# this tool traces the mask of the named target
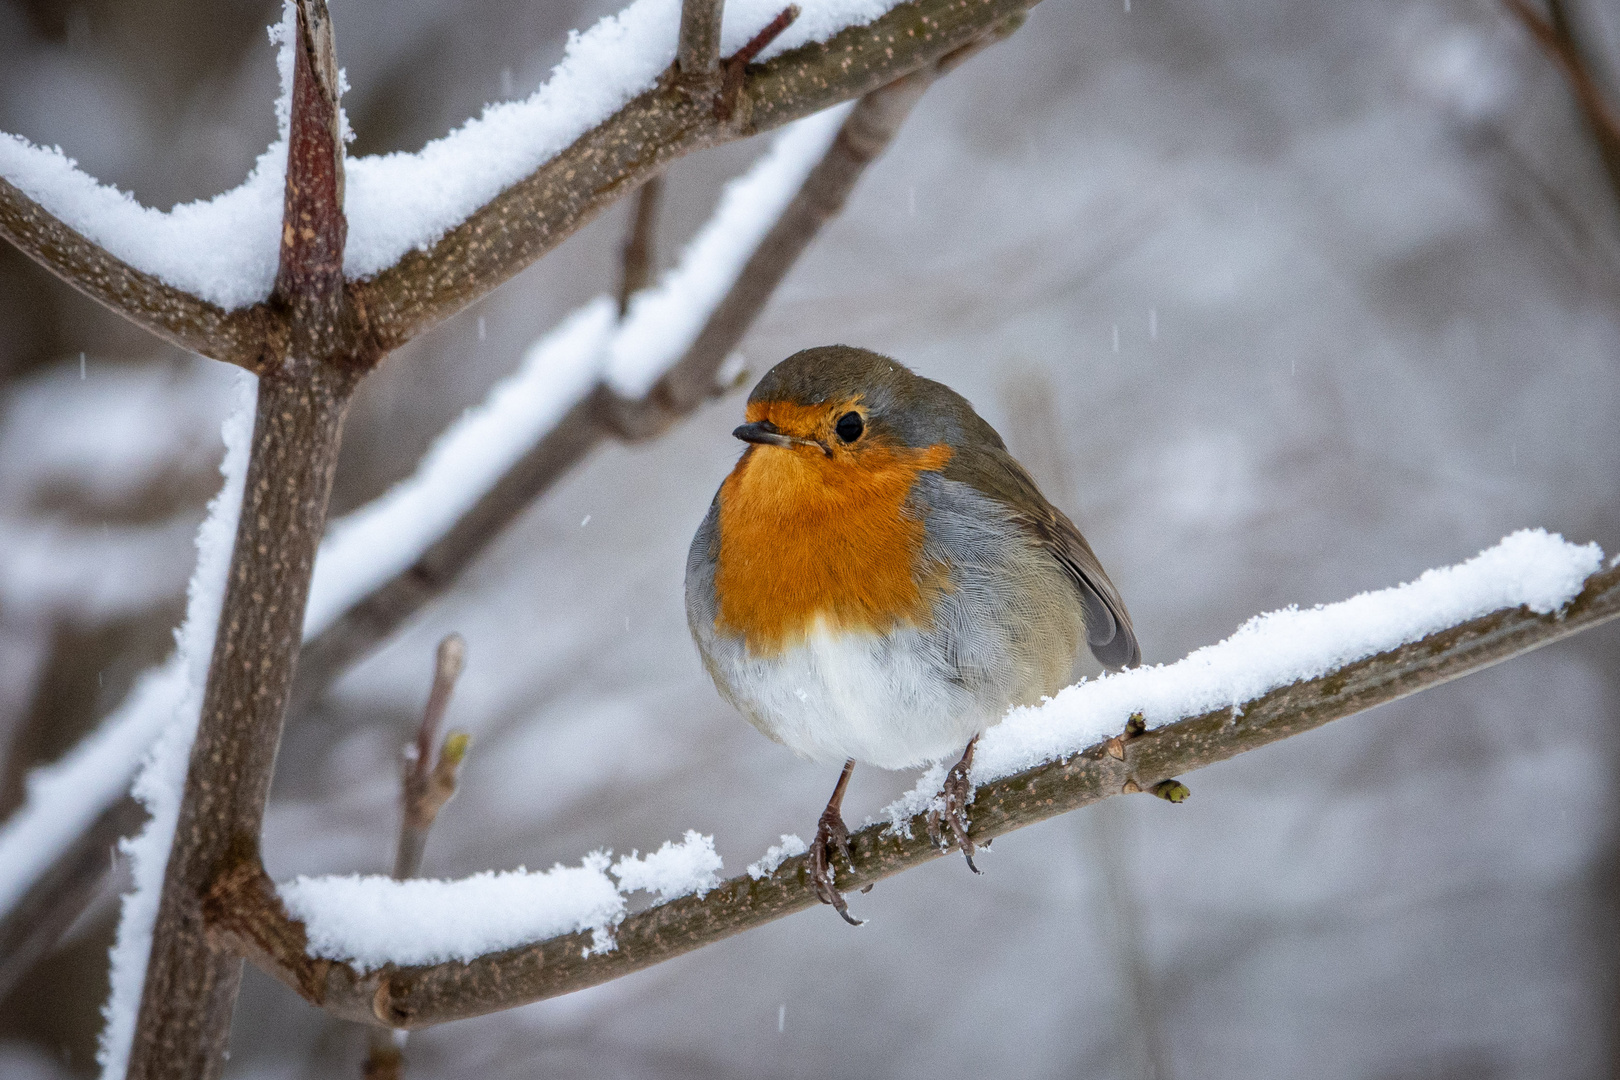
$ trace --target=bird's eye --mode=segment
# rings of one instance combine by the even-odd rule
[[[859,413],[852,411],[841,416],[835,426],[835,432],[844,443],[851,443],[860,437],[864,429],[864,423]]]

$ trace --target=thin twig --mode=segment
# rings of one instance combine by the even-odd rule
[[[621,275],[618,302],[621,319],[628,311],[631,297],[649,284],[655,271],[655,245],[658,215],[664,184],[663,175],[659,174],[648,179],[638,193],[632,213],[631,227],[622,250]]]
[[[403,779],[402,820],[393,875],[398,880],[413,878],[419,873],[428,834],[440,810],[455,793],[458,772],[465,755],[469,740],[467,734],[455,732],[446,737],[435,756],[439,728],[450,697],[464,666],[465,643],[459,634],[450,634],[441,641],[437,650],[434,680]]]
[[[1506,6],[1526,28],[1544,52],[1563,73],[1597,145],[1616,199],[1620,201],[1620,115],[1600,87],[1575,39],[1572,21],[1559,0],[1550,0],[1553,18],[1549,20],[1523,0],[1502,0]]]
[[[289,919],[262,867],[245,865],[218,880],[205,908],[211,934],[309,999],[345,1019],[410,1029],[475,1016],[598,985],[818,904],[806,856],[798,856],[760,880],[742,874],[700,897],[686,897],[631,915],[614,930],[615,948],[593,953],[591,934],[581,932],[441,965],[388,967],[365,974],[340,961],[309,959],[303,925]],[[1105,744],[978,787],[973,805],[972,837],[981,842],[1037,821],[1218,762],[1438,685],[1620,617],[1620,566],[1594,573],[1563,612],[1542,616],[1521,607],[1483,615],[1316,678],[1284,686],[1251,700],[1136,734],[1123,742],[1123,757],[1116,757]],[[846,887],[859,888],[943,855],[927,836],[925,814],[917,815],[899,832],[880,822],[851,836],[853,866]]]
[[[456,792],[458,773],[470,740],[466,733],[454,732],[444,739],[436,761],[433,754],[442,720],[465,660],[465,641],[456,633],[442,639],[437,649],[433,685],[402,776],[402,816],[393,875],[396,880],[407,880],[418,876],[427,838],[438,812]],[[371,1026],[368,1037],[368,1055],[361,1072],[365,1080],[399,1080],[404,1070],[405,1032]]]
[[[747,66],[773,41],[793,23],[802,11],[797,5],[790,5],[785,8],[741,48],[724,62],[719,96],[715,103],[715,117],[722,123],[729,121],[735,109],[737,97],[741,90]]]

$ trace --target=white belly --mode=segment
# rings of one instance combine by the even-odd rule
[[[762,732],[812,761],[839,761],[850,758],[893,770],[959,755],[970,739],[1001,717],[991,714],[963,688],[945,677],[922,634],[909,628],[886,634],[834,634],[818,621],[803,643],[769,659],[750,656],[740,647],[709,659],[724,671],[719,681],[739,708]]]

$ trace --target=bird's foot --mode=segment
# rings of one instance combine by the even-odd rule
[[[853,872],[848,829],[836,806],[830,806],[821,814],[815,838],[810,847],[809,860],[812,882],[821,902],[831,905],[846,922],[855,926],[862,925],[863,920],[856,919],[849,912],[846,901],[834,884],[833,852],[839,853]]]
[[[962,852],[970,869],[976,874],[981,873],[974,863],[973,856],[977,848],[968,835],[970,823],[965,809],[973,797],[973,787],[969,778],[976,739],[968,745],[963,756],[947,773],[942,789],[943,808],[930,811],[928,821],[930,839],[944,851],[949,848],[944,831],[948,829],[951,837]]]

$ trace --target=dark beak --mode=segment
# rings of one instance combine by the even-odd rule
[[[783,433],[770,421],[761,421],[741,425],[732,431],[735,437],[749,443],[789,447],[794,446],[797,440]]]

